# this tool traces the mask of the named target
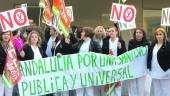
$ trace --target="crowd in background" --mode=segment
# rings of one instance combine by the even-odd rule
[[[70,32],[68,37],[64,37],[61,31],[54,28],[55,27],[47,26],[44,31],[40,32],[40,30],[34,29],[31,25],[14,31],[13,32],[9,31],[0,33],[1,38],[0,45],[0,96],[12,96],[13,90],[18,92],[16,85],[11,89],[5,89],[2,83],[2,75],[5,62],[6,58],[6,51],[8,47],[8,43],[11,39],[16,49],[17,56],[19,61],[50,57],[55,56],[59,56],[83,52],[94,52],[106,54],[116,56],[118,56],[129,50],[142,46],[148,46],[149,50],[148,51],[148,60],[146,65],[150,74],[150,77],[152,77],[152,84],[150,78],[149,80],[147,74],[142,77],[130,80],[124,81],[118,81],[113,84],[110,84],[102,86],[95,86],[62,92],[59,92],[46,95],[49,96],[106,96],[106,92],[112,87],[115,87],[115,91],[108,96],[121,96],[121,91],[123,86],[122,82],[127,82],[128,86],[128,96],[150,96],[150,86],[148,86],[151,82],[151,88],[153,91],[154,96],[170,96],[170,75],[163,77],[163,73],[164,74],[169,71],[170,65],[170,43],[168,42],[166,30],[162,27],[156,28],[154,34],[154,41],[149,42],[146,37],[146,32],[142,28],[138,28],[134,29],[132,38],[126,46],[124,39],[120,35],[120,31],[116,23],[113,25],[106,28],[102,26],[97,26],[96,28],[88,27],[73,26],[70,28]],[[160,79],[153,79],[159,75]]]

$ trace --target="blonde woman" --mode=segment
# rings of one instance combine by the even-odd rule
[[[97,41],[101,48],[103,44],[103,40],[106,36],[106,33],[104,27],[102,26],[97,26],[94,31],[95,32],[94,37],[94,41],[95,39],[96,43]]]
[[[170,90],[169,92],[170,86],[170,69],[169,71],[170,65],[170,42],[168,42],[167,37],[167,33],[165,29],[161,27],[159,27],[154,31],[155,42],[152,43],[150,49],[149,47],[148,57],[148,61],[147,66],[150,71],[150,75],[152,78],[151,90],[153,90],[154,95],[152,96],[170,96]]]
[[[42,41],[40,36],[38,32],[36,31],[32,31],[28,36],[26,45],[24,45],[23,49],[20,53],[20,56],[25,60],[39,59],[40,58],[45,57],[45,55],[42,49],[41,48],[41,43]]]
[[[106,32],[104,27],[102,26],[97,26],[94,31],[94,36],[93,38],[100,46],[101,49],[103,45],[103,40],[106,36]],[[102,90],[102,86],[97,86],[94,88],[95,94],[96,92],[95,96],[103,96],[104,92],[104,90]],[[102,48],[101,51],[102,53]]]

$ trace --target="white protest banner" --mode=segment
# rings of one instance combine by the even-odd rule
[[[19,8],[15,9],[3,12],[0,13],[0,21],[2,28],[4,32],[7,31],[11,30],[12,31],[19,28],[24,26],[28,26],[29,24],[29,23],[26,10],[24,9],[26,8]]]
[[[170,8],[162,8],[162,12],[161,21],[161,26],[170,26]]]
[[[132,5],[127,5],[115,3],[113,3],[112,6],[110,18],[110,21],[115,21],[123,23],[134,23],[135,22],[136,14],[136,8]]]
[[[136,78],[146,75],[146,67],[147,47],[140,47],[133,50],[127,52],[117,57],[108,55],[90,52],[84,53],[73,54],[71,55],[66,55],[58,57],[53,57],[41,59],[25,61],[20,62],[20,70],[23,74],[23,76],[22,80],[18,83],[20,96],[35,96],[42,95],[50,93],[55,93],[58,91],[63,91],[70,90],[87,87],[94,86],[98,86],[113,83],[119,80],[119,81]]]
[[[136,28],[136,23],[127,23],[129,24],[125,23],[118,23],[119,28],[121,31],[134,29]]]
[[[66,6],[67,13],[71,19],[72,23],[74,21],[73,10],[72,6]]]

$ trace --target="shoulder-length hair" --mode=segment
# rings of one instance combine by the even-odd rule
[[[158,32],[164,33],[163,34],[164,36],[163,40],[163,42],[165,45],[167,40],[168,41],[167,33],[165,29],[166,28],[161,27],[157,27],[155,30],[154,35],[154,37],[157,43],[157,41],[156,36]]]
[[[136,31],[138,30],[142,31],[143,34],[142,41],[146,41],[147,40],[146,35],[146,31],[145,33],[144,29],[140,28],[136,28],[135,30],[134,28],[133,38],[136,42]]]
[[[92,39],[94,35],[93,28],[91,27],[83,27],[82,29],[82,33],[84,31],[85,32],[85,36],[88,37],[90,37]]]
[[[0,31],[0,42],[4,40],[2,40],[2,35],[8,32],[10,32],[10,40],[9,41],[12,39],[13,35],[11,31],[8,31],[4,32]]]
[[[36,31],[34,30],[30,32],[27,39],[27,44],[31,45],[31,38],[32,34],[37,34],[38,38],[37,46],[40,48],[42,43],[42,40],[39,33]]]
[[[106,32],[104,27],[102,26],[97,26],[94,31],[94,39],[104,39],[106,36]],[[99,30],[101,30],[103,33],[102,38],[99,38],[98,35],[97,35]]]

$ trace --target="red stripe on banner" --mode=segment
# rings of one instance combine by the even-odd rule
[[[60,16],[60,20],[62,21],[66,28],[70,28],[69,27],[71,23],[71,19],[67,13],[64,0],[53,0],[53,6],[59,10]]]
[[[7,56],[5,65],[4,70],[10,80],[9,82],[10,82],[14,85],[21,79],[22,75],[22,74],[19,69],[18,60],[17,58],[15,49],[13,45],[12,41],[10,41],[8,47],[7,52]]]
[[[43,23],[48,24],[50,24],[51,20],[52,22],[53,13],[52,13],[50,4],[48,0],[40,0],[40,2],[44,4],[41,5],[44,5],[43,14]]]

